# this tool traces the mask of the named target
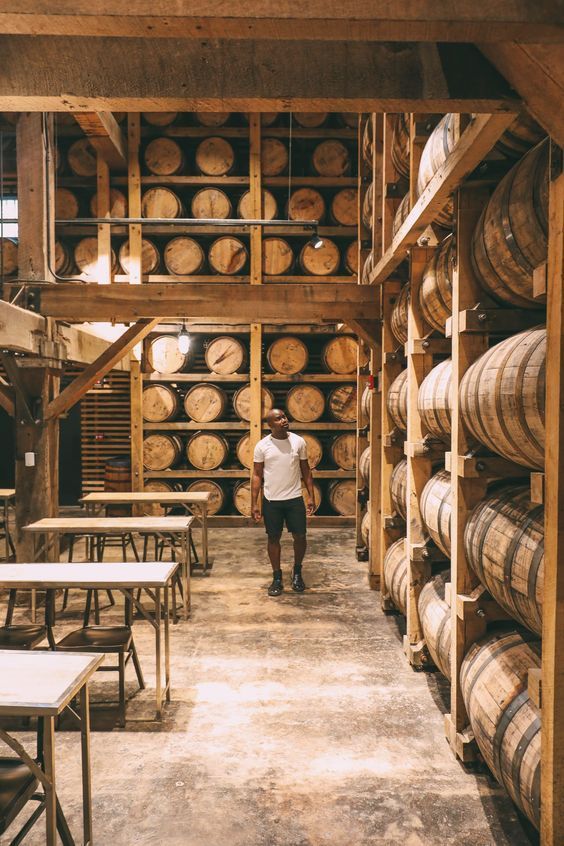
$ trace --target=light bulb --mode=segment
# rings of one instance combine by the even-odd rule
[[[322,247],[323,245],[323,241],[317,234],[312,237],[312,238],[310,242],[314,249],[318,249]]]
[[[182,327],[178,335],[178,348],[180,353],[184,355],[188,353],[190,345],[190,336],[186,328],[185,322]]]

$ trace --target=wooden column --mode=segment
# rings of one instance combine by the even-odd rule
[[[564,270],[564,175],[562,165],[562,150],[553,144],[551,152],[551,178],[549,201],[547,359],[546,418],[547,422],[545,465],[545,546],[543,612],[542,671],[541,842],[542,846],[554,846],[564,843],[564,552],[564,300],[563,290]]]
[[[395,115],[391,114],[384,114],[382,120],[381,127],[382,151],[380,163],[381,168],[378,180],[380,185],[379,195],[381,206],[381,225],[380,252],[375,254],[376,260],[380,259],[392,242],[392,230],[394,217],[402,198],[400,183],[400,177],[393,164],[391,154]]]
[[[131,399],[130,412],[131,457],[131,475],[133,491],[142,491],[144,487],[143,460],[143,385],[140,362],[133,354],[130,361],[130,395]]]
[[[128,113],[128,202],[129,216],[135,218],[141,218],[141,180],[139,154],[140,140],[140,113]],[[129,234],[130,267],[129,284],[140,284],[142,273],[142,229],[140,224],[132,224],[128,226]]]
[[[17,123],[16,134],[17,156],[17,188],[19,213],[18,240],[18,265],[20,278],[28,280],[52,280],[49,265],[54,268],[54,221],[55,217],[53,151],[51,143],[53,122],[53,115],[47,115],[44,122],[42,113],[21,113]],[[44,147],[48,143],[49,161]]]
[[[250,411],[250,447],[252,456],[255,447],[262,435],[262,326],[259,322],[250,324],[250,380],[251,390]],[[249,117],[249,134],[250,145],[249,176],[252,214],[255,219],[262,219],[263,214],[261,168],[261,122],[259,113],[251,113]],[[262,267],[262,226],[252,226],[250,236],[250,285],[261,285],[263,280]]]
[[[97,283],[102,284],[109,284],[112,280],[111,243],[111,227],[105,223],[97,226],[98,244]],[[97,157],[97,216],[110,218],[110,176],[108,164],[99,151]]]

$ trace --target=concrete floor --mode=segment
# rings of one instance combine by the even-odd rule
[[[302,596],[287,592],[277,600],[265,596],[269,577],[262,529],[214,530],[211,541],[215,562],[211,578],[193,577],[192,619],[172,628],[172,702],[161,725],[150,721],[154,685],[152,632],[146,623],[135,624],[135,634],[149,689],[130,701],[127,730],[115,729],[113,709],[94,712],[92,738],[94,841],[99,846],[146,846],[363,846],[370,844],[400,844],[404,846],[528,846],[535,841],[526,834],[509,799],[489,775],[467,773],[452,757],[443,735],[446,687],[440,675],[416,674],[407,665],[401,650],[400,618],[381,614],[378,595],[367,588],[366,564],[355,562],[352,531],[313,530],[303,575],[311,589]],[[79,734],[62,730],[56,737],[59,794],[73,832],[80,843]],[[115,691],[115,675],[104,675],[92,685],[94,701]],[[60,631],[77,621],[81,604],[77,594]],[[40,822],[25,843],[43,844],[44,828]],[[127,691],[133,696],[135,685],[132,667]],[[284,558],[290,562],[290,546],[285,538]]]

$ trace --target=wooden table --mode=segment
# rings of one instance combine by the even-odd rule
[[[153,534],[160,536],[177,535],[182,539],[181,544],[182,553],[181,570],[183,593],[184,619],[188,619],[190,604],[190,576],[191,556],[190,547],[191,527],[194,520],[193,516],[167,517],[84,517],[65,518],[44,518],[26,526],[23,530],[33,533],[36,538],[44,537],[43,543],[36,541],[34,545],[34,561],[49,557],[48,551],[53,539],[63,534],[84,535],[126,535],[135,532]],[[35,591],[32,591],[32,618],[35,622]]]
[[[0,499],[3,503],[3,511],[5,534],[5,540],[6,560],[10,560],[10,544],[9,525],[8,521],[9,515],[9,506],[11,502],[15,497],[15,489],[0,488]]]
[[[155,629],[156,699],[156,717],[161,720],[164,701],[170,702],[170,648],[169,625],[169,591],[172,578],[179,564],[175,562],[126,562],[90,563],[73,562],[69,563],[23,563],[0,565],[0,588],[20,590],[39,590],[54,591],[58,589],[119,590]],[[149,590],[154,601],[154,612],[151,616],[136,598],[135,593],[139,589]],[[49,614],[50,602],[46,600],[46,624],[50,629],[54,622]],[[164,686],[162,679],[162,646],[163,638],[165,671]],[[161,613],[161,600],[163,600],[164,614]],[[164,638],[161,629],[164,621]]]
[[[177,506],[182,507],[196,518],[201,521],[202,531],[202,563],[204,574],[207,570],[209,565],[208,528],[208,506],[212,496],[210,491],[189,493],[183,492],[175,492],[144,491],[140,492],[97,492],[88,494],[79,500],[86,505],[88,515],[94,515],[104,508],[113,505],[139,505],[158,504],[171,508]]]
[[[83,808],[83,832],[85,844],[92,844],[91,786],[89,740],[90,733],[88,683],[90,678],[104,660],[104,655],[29,651],[0,651],[0,716],[14,716],[37,717],[39,721],[38,734],[44,763],[42,769],[19,742],[6,731],[0,728],[0,737],[30,768],[44,789],[46,802],[46,846],[54,846],[57,842],[57,802],[55,772],[55,719],[76,695],[80,697]]]

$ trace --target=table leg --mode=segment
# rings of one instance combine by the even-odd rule
[[[187,620],[190,612],[190,582],[191,560],[191,549],[190,544],[191,532],[189,528],[188,530],[184,532],[184,549],[182,570],[184,593],[183,601],[184,607],[184,619]]]
[[[10,555],[9,539],[8,520],[9,513],[8,504],[8,500],[6,497],[4,500],[4,518],[5,540],[5,553],[6,561],[9,561]]]
[[[170,683],[170,634],[169,605],[170,583],[168,583],[164,589],[164,629],[165,651],[165,691],[166,701],[170,702],[171,698]]]
[[[155,590],[155,647],[156,685],[156,701],[157,703],[156,716],[159,721],[162,716],[162,667],[161,644],[161,589],[157,587]]]
[[[88,682],[83,685],[80,691],[81,742],[83,810],[83,834],[85,846],[92,843],[92,808],[91,785],[90,752],[90,722]]]
[[[207,503],[202,503],[202,541],[203,563],[203,573],[205,574],[207,570],[209,561],[208,556],[208,512]]]
[[[46,842],[47,846],[56,846],[57,840],[57,804],[55,774],[54,717],[50,716],[44,718],[43,750],[44,760],[44,768],[47,781],[45,785],[46,811]]]

